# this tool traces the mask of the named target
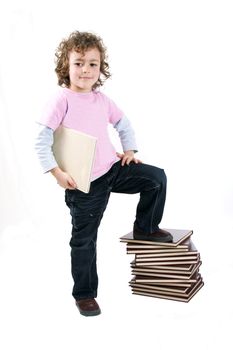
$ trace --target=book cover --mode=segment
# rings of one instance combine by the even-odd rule
[[[127,242],[135,244],[135,243],[140,244],[144,244],[158,246],[176,247],[179,245],[189,238],[193,233],[193,231],[191,230],[168,229],[166,229],[164,230],[166,230],[171,233],[171,234],[173,237],[173,242],[166,243],[162,242],[157,242],[146,240],[138,240],[134,239],[133,234],[133,232],[131,232],[121,237],[120,238],[121,242],[127,243]]]
[[[163,265],[167,266],[172,265],[181,265],[194,264],[200,261],[200,257],[198,256],[195,258],[193,258],[189,260],[185,259],[186,260],[171,260],[155,261],[151,261],[135,262],[135,266],[149,266],[147,265],[154,266]]]
[[[178,278],[171,278],[159,277],[145,276],[139,275],[135,275],[135,282],[138,283],[144,283],[157,284],[155,283],[164,284],[177,283],[181,283],[181,284],[185,282],[193,283],[197,282],[198,274],[191,276],[186,279]]]
[[[170,252],[156,252],[144,254],[140,253],[136,253],[135,256],[136,256],[136,260],[138,259],[142,259],[147,258],[148,261],[148,258],[168,257],[176,257],[183,256],[181,257],[191,256],[189,255],[194,256],[198,254],[200,254],[196,251],[174,251]]]
[[[191,265],[191,269],[187,270],[185,270],[169,266],[144,266],[138,267],[132,266],[132,272],[136,272],[138,274],[142,274],[142,272],[147,273],[167,274],[172,275],[187,276],[191,276],[196,270],[197,272],[201,265],[201,261],[200,260],[197,264],[193,264]]]
[[[185,287],[190,288],[193,284],[193,283],[189,281],[175,282],[177,281],[166,282],[160,283],[162,282],[145,282],[147,281],[136,282],[135,277],[129,282],[132,283],[137,283],[139,285],[144,284],[153,286],[157,286],[176,287]]]
[[[147,269],[143,269],[137,268],[132,269],[132,274],[134,275],[149,276],[158,278],[163,277],[168,278],[181,279],[188,280],[195,274],[199,271],[200,264],[196,264],[195,269],[194,268],[190,274],[183,274],[176,271],[169,272],[165,270],[166,271],[151,271]]]
[[[168,247],[170,248],[158,247],[155,248],[148,245],[147,248],[142,248],[146,246],[144,246],[140,248],[140,246],[137,248],[131,248],[128,244],[126,248],[127,254],[153,254],[153,253],[157,254],[162,253],[171,253],[180,252],[180,253],[189,251],[188,248],[189,247],[181,248],[174,248]],[[148,248],[149,246],[149,250]]]
[[[154,256],[148,257],[140,257],[140,256],[136,254],[135,258],[135,262],[137,263],[142,262],[154,262],[165,261],[169,262],[172,261],[176,261],[187,260],[185,261],[196,259],[199,255],[199,253],[198,252],[194,253],[194,252],[190,255],[180,255],[180,254],[177,256],[165,256],[167,255],[161,256],[159,255],[158,257],[153,255]]]
[[[151,252],[151,251],[147,249],[145,250],[141,250],[139,253],[139,250],[135,253],[137,258],[145,258],[156,257],[183,256],[194,255],[198,254],[198,252],[196,248],[190,239],[189,245],[187,245],[187,249],[179,249],[176,247],[171,248],[171,247],[168,249],[165,248],[161,249],[157,249]]]
[[[182,284],[182,286],[178,286],[178,284],[174,285],[176,286],[157,285],[149,284],[137,283],[134,281],[130,281],[129,284],[132,291],[132,288],[142,288],[146,291],[157,292],[162,292],[163,294],[167,294],[167,292],[183,294],[183,293],[187,293],[187,292],[190,288],[191,284],[189,284],[189,287],[187,287]]]
[[[189,302],[198,291],[202,288],[204,284],[201,278],[199,281],[190,288],[188,293],[184,295],[175,295],[171,293],[163,294],[159,292],[156,291],[152,292],[137,289],[133,288],[132,292],[137,295],[146,296],[157,298],[168,299],[176,301]]]
[[[200,275],[195,284],[193,284],[189,287],[170,287],[164,286],[164,287],[148,285],[144,284],[132,283],[131,285],[131,289],[132,291],[136,290],[141,291],[152,293],[156,293],[163,294],[168,295],[166,294],[174,295],[182,297],[189,297],[192,292],[193,289],[202,282],[202,279]]]
[[[199,260],[197,263],[192,263],[181,265],[176,264],[168,265],[148,265],[148,264],[144,266],[139,266],[142,268],[148,268],[153,270],[154,269],[165,270],[167,269],[176,271],[180,271],[183,273],[187,273],[189,274],[190,272],[196,264],[200,262]],[[130,264],[132,268],[134,267],[138,267],[138,266],[135,262],[135,258]]]
[[[97,139],[94,137],[86,134],[66,127],[60,126],[54,133],[54,142],[52,148],[55,158],[58,164],[61,169],[69,174],[75,181],[79,190],[85,193],[89,192],[91,180],[91,174],[93,166]]]

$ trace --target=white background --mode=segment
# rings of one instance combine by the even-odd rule
[[[3,350],[71,349],[83,347],[83,349],[106,348],[116,349],[128,347],[135,349],[150,348],[159,349],[232,349],[231,331],[233,318],[232,286],[233,202],[232,130],[230,122],[232,118],[233,66],[232,34],[233,30],[231,1],[184,0],[162,1],[91,0],[87,1],[45,1],[8,1],[0,11],[1,58],[0,77],[0,208],[1,212],[0,231],[0,345]],[[72,287],[69,240],[71,227],[69,213],[64,202],[64,194],[50,175],[43,175],[34,153],[35,122],[46,98],[56,87],[56,77],[54,71],[54,52],[60,41],[74,30],[91,31],[102,37],[108,49],[112,77],[102,89],[124,110],[133,125],[137,136],[139,150],[138,157],[144,161],[164,168],[168,178],[168,192],[162,227],[194,230],[193,241],[201,254],[202,262],[201,273],[206,284],[188,304],[132,295],[128,283],[131,278],[130,263],[132,257],[126,255],[125,245],[119,242],[119,237],[131,231],[138,196],[112,195],[100,227],[98,241],[99,303],[103,312],[99,317],[83,318],[76,309],[71,293]],[[117,136],[112,133],[113,141],[119,147]]]

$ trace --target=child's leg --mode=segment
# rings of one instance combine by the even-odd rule
[[[103,177],[93,182],[89,193],[87,194],[77,190],[66,190],[66,203],[70,209],[70,211],[72,218],[72,237],[70,241],[71,251],[71,258],[72,274],[74,281],[74,285],[72,295],[77,300],[97,297],[98,277],[96,267],[96,249],[97,231],[109,198],[110,192],[108,185],[104,177]]]
[[[120,168],[111,192],[134,194],[140,192],[140,199],[137,207],[135,225],[140,231],[150,234],[157,230],[161,221],[163,214],[166,196],[166,176],[164,170],[150,165],[131,162],[128,167],[127,165]]]

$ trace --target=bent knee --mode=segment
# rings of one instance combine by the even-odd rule
[[[161,169],[161,182],[165,184],[166,186],[167,181],[167,177],[164,169]]]
[[[154,179],[155,183],[159,184],[161,186],[166,187],[167,181],[167,177],[165,172],[164,169],[159,168],[155,167],[154,168]]]

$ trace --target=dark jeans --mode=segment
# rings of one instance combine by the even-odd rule
[[[90,193],[86,194],[78,190],[66,190],[65,195],[66,204],[70,208],[70,212],[72,217],[72,237],[70,241],[71,251],[71,255],[72,275],[74,280],[73,297],[76,299],[94,298],[97,296],[98,278],[96,264],[96,248],[97,232],[111,192],[134,194],[140,192],[140,199],[137,206],[135,223],[138,228],[147,233],[152,233],[158,226],[162,218],[164,208],[166,193],[166,177],[165,173],[162,169],[152,166],[140,163],[136,165],[133,161],[128,165],[121,166],[121,160],[113,165],[111,169],[104,175],[91,183]]]

